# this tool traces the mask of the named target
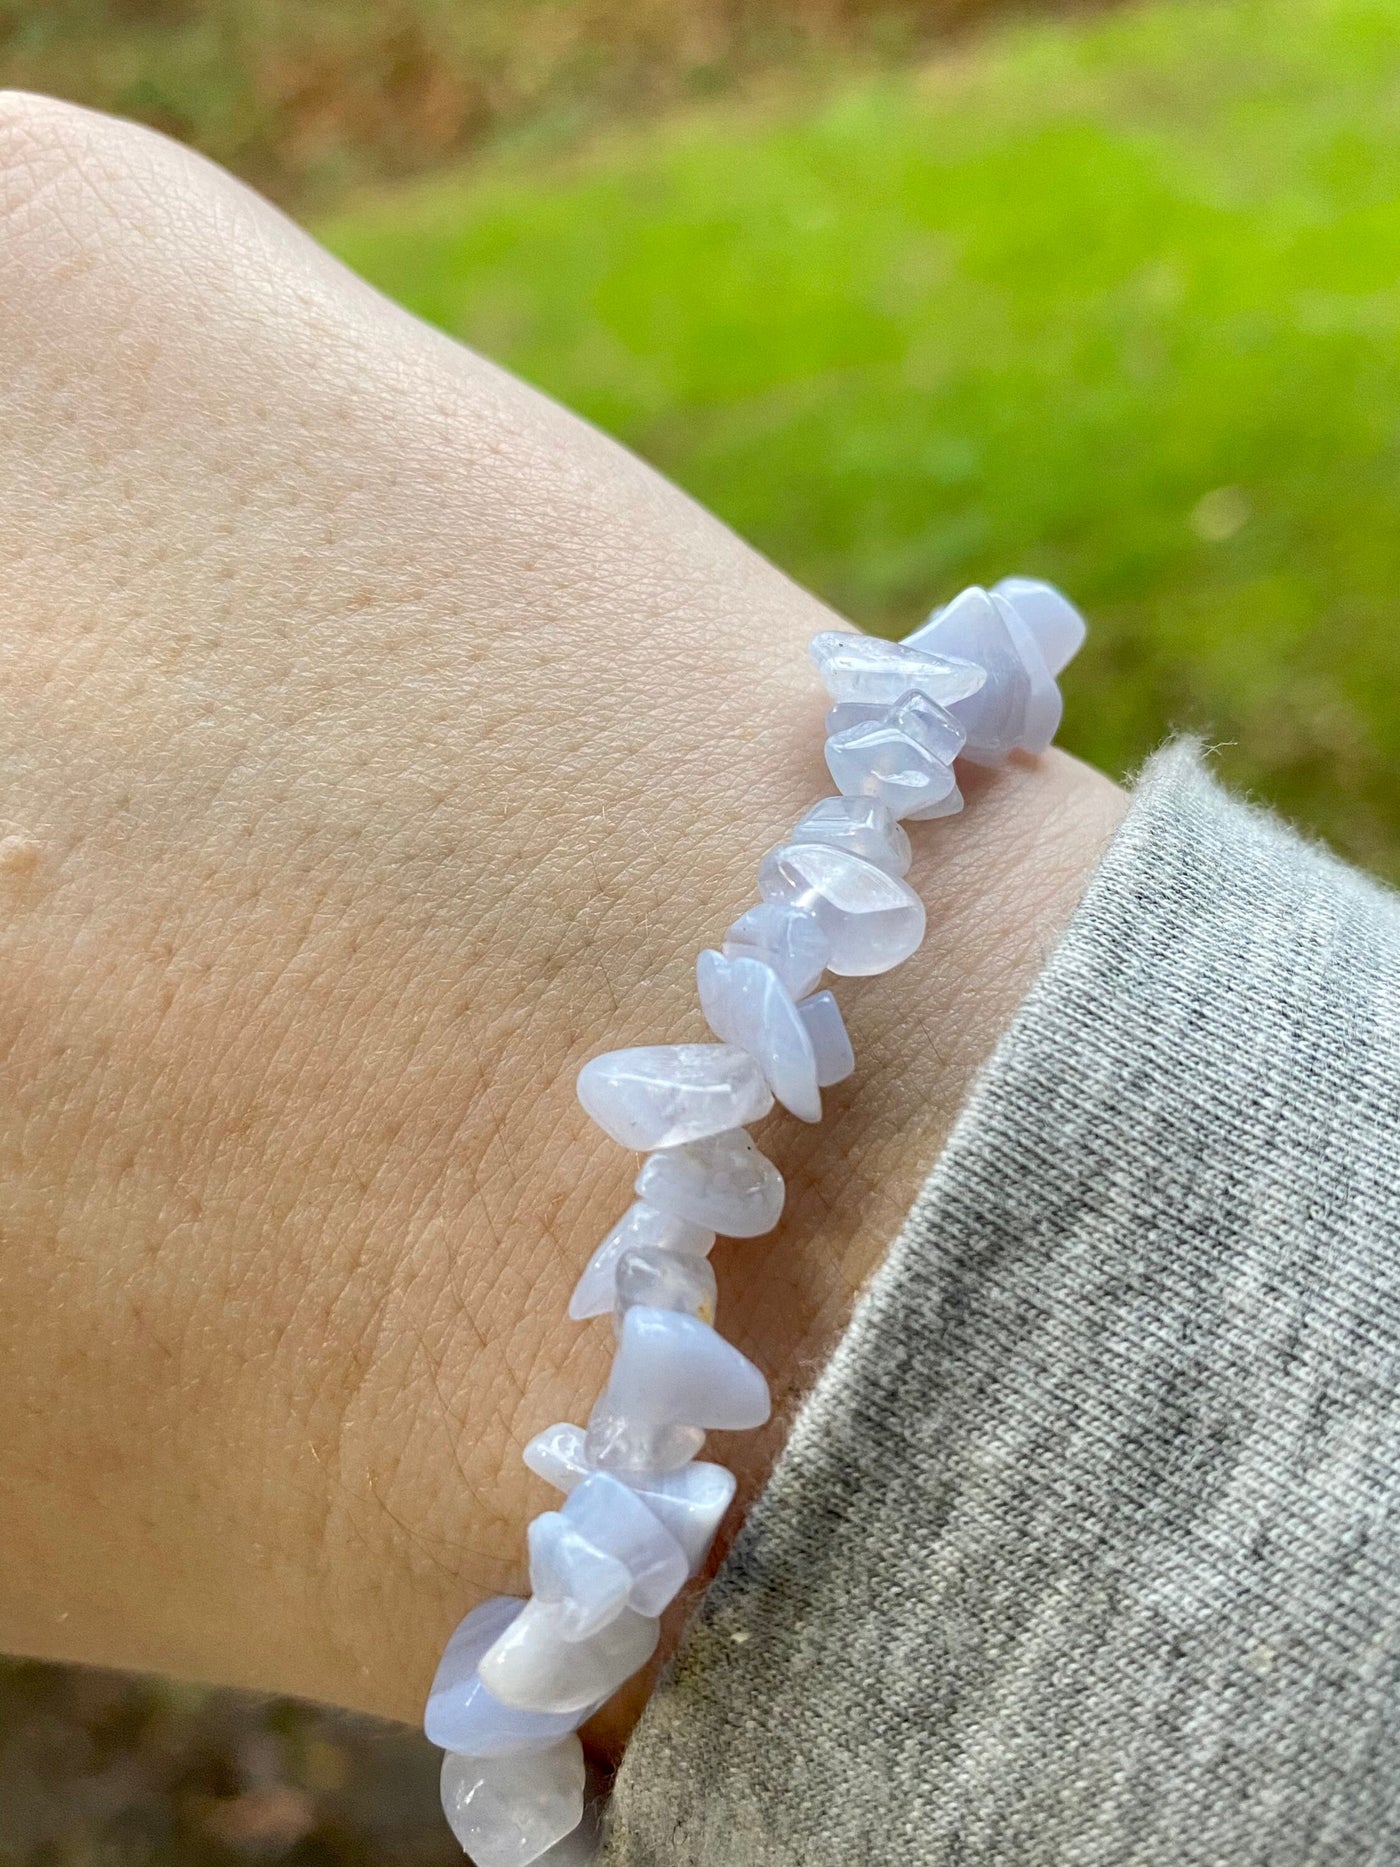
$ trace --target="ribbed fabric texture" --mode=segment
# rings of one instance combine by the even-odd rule
[[[983,1077],[891,1254],[861,1304],[629,1750],[614,1797],[607,1867],[1352,1867],[1400,1860],[1400,901],[1214,788],[1185,749],[1154,761],[1077,917]]]

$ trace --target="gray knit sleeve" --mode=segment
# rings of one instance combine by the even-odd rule
[[[1158,758],[1059,949],[994,1057],[886,1263],[873,1282],[632,1743],[614,1797],[608,1867],[1330,1867],[1400,1860],[1400,900],[1215,789],[1186,750]]]

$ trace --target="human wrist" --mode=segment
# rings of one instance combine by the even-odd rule
[[[317,1011],[440,973],[444,1001],[431,1043],[477,1050],[470,1081],[448,1065],[421,1082],[421,1051],[371,1018],[362,1031],[381,1063],[296,1104],[288,1146],[308,1163],[290,1206],[267,1205],[230,1234],[248,1194],[217,1129],[245,1073],[211,1104],[192,1097],[159,1155],[166,1192],[182,1177],[202,1216],[163,1237],[111,1234],[113,1268],[150,1246],[172,1282],[136,1278],[106,1317],[115,1366],[90,1358],[68,1398],[77,1416],[135,1407],[134,1437],[168,1431],[160,1382],[173,1378],[186,1392],[175,1470],[201,1504],[197,1523],[167,1494],[172,1465],[126,1461],[135,1490],[104,1493],[104,1535],[122,1538],[115,1571],[151,1556],[125,1518],[149,1496],[163,1546],[185,1548],[203,1583],[124,1619],[121,1637],[79,1626],[41,1648],[300,1692],[407,1718],[415,1715],[445,1627],[478,1596],[519,1587],[523,1523],[546,1499],[518,1461],[525,1439],[555,1418],[585,1418],[610,1353],[606,1329],[571,1326],[563,1314],[576,1272],[625,1199],[629,1167],[574,1108],[572,1078],[583,1057],[616,1043],[700,1034],[690,959],[747,901],[754,860],[823,784],[810,752],[822,708],[801,644],[825,613],[774,578],[786,614],[763,632],[733,625],[730,678],[675,697],[672,729],[694,790],[659,756],[654,780],[674,788],[661,822],[682,818],[689,795],[707,801],[641,865],[618,848],[605,787],[584,873],[578,847],[532,846],[529,866],[570,882],[510,967],[492,956],[469,1006],[454,1004],[438,941],[455,885],[424,923],[383,929],[358,981],[319,973],[345,961],[333,945],[301,979],[306,1016],[266,1009],[247,1040],[246,1074],[265,1085],[284,1060],[317,1056]],[[829,1094],[827,1120],[816,1130],[776,1115],[761,1137],[789,1180],[789,1212],[780,1235],[717,1250],[723,1326],[769,1375],[779,1406],[767,1434],[716,1438],[717,1455],[736,1464],[744,1501],[762,1482],[793,1404],[818,1370],[858,1287],[891,1238],[963,1095],[1086,877],[1118,794],[1074,762],[1054,756],[978,784],[964,817],[925,834],[912,878],[930,905],[930,938],[898,978],[851,983],[842,993],[861,1064],[859,1077]],[[187,1067],[227,1054],[239,992],[210,1025],[177,1004],[163,1012],[161,1043]],[[222,928],[232,967],[256,974],[269,960],[233,916]],[[60,1152],[29,1162],[34,1182],[83,1177]],[[411,1157],[372,1130],[398,1122],[432,1143]],[[637,1704],[636,1691],[594,1735],[615,1746]],[[141,1029],[150,1009],[129,977],[119,987]],[[375,864],[363,878],[376,912],[391,877]],[[267,1628],[272,1594],[275,1643],[246,1641],[245,1623]],[[181,1339],[204,1328],[208,1355],[192,1363]],[[435,1136],[428,1106],[458,1096]],[[174,955],[183,968],[200,965],[198,937]]]
[[[776,1416],[764,1434],[715,1434],[706,1453],[735,1469],[742,1488],[730,1531],[766,1474],[797,1402],[820,1370],[858,1288],[888,1246],[962,1101],[968,1081],[989,1051],[1071,911],[1122,811],[1121,793],[1076,761],[1053,755],[973,780],[973,807],[965,824],[936,826],[943,859],[917,865],[912,877],[931,899],[930,936],[923,953],[893,980],[847,981],[842,993],[862,1063],[857,1079],[827,1095],[825,1123],[815,1129],[775,1115],[757,1136],[788,1180],[788,1203],[781,1229],[768,1239],[722,1242],[716,1252],[723,1330],[770,1375]],[[676,980],[670,955],[657,954],[641,1008],[615,1007],[594,1040],[578,1045],[545,1102],[552,1131],[577,1131],[580,1117],[570,1108],[575,1062],[605,1045],[703,1037],[688,965]],[[552,1418],[585,1419],[600,1382],[600,1359],[612,1351],[609,1332],[597,1324],[556,1336],[528,1388],[513,1436],[515,1449]],[[579,1179],[579,1213],[550,1290],[537,1286],[538,1303],[561,1311],[579,1267],[626,1200],[634,1166],[608,1147],[590,1157]],[[594,1719],[585,1735],[604,1752],[618,1749],[685,1616],[685,1602],[667,1617],[667,1632],[653,1665]],[[519,1523],[551,1499],[518,1468],[502,1478],[513,1499],[501,1516]],[[689,953],[744,904],[745,890],[717,882],[711,925],[681,940]],[[793,772],[793,791],[759,841],[773,841],[798,809],[807,773]],[[484,1587],[519,1592],[523,1575],[523,1538],[513,1568]],[[807,680],[799,676],[795,711],[821,709]],[[746,823],[729,831],[741,843],[753,833]],[[456,1610],[476,1592],[458,1588]]]
[[[362,292],[239,189],[159,141],[54,106],[22,107],[14,187],[43,193],[6,224],[16,285],[0,312],[18,391],[0,428],[22,499],[1,606],[12,645],[4,754],[37,867],[7,878],[0,997],[8,1075],[0,1389],[9,1404],[5,1642],[33,1652],[204,1676],[414,1716],[444,1630],[477,1595],[518,1583],[522,1523],[541,1498],[517,1461],[531,1431],[582,1411],[602,1383],[607,1338],[563,1320],[569,1285],[624,1193],[627,1169],[573,1109],[572,1072],[596,1048],[698,1030],[692,957],[748,901],[756,857],[823,785],[806,638],[831,618],[682,497],[578,423]],[[1009,826],[1077,820],[1078,796],[1053,761],[995,782],[960,825],[936,826],[928,954],[888,1000],[879,981],[850,996],[863,1073],[845,1115],[810,1140],[786,1122],[774,1144],[794,1191],[784,1237],[719,1255],[725,1323],[747,1316],[755,1357],[790,1395],[808,1375],[935,1149],[958,1093],[1036,961],[1003,909],[1046,854]],[[105,360],[75,409],[62,387],[91,355]],[[793,1272],[793,1314],[776,1309],[764,1270]],[[760,1483],[771,1440],[744,1474]]]

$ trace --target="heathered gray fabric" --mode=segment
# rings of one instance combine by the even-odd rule
[[[1328,1867],[1400,1861],[1400,900],[1226,797],[1178,749],[1157,759],[1069,932],[988,1069],[894,1249],[864,1300],[631,1746],[615,1797],[607,1867],[899,1867]]]

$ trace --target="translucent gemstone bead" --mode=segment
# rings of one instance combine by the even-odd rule
[[[723,1430],[745,1430],[765,1423],[772,1408],[766,1379],[750,1361],[709,1326],[688,1315],[669,1310],[633,1308],[625,1316],[607,1389],[608,1404],[627,1419],[659,1425],[672,1423]]]
[[[774,970],[759,959],[730,959],[713,950],[704,950],[697,960],[697,984],[701,1007],[712,1030],[729,1044],[741,1046],[759,1062],[769,1087],[780,1102],[801,1119],[812,1123],[821,1119],[820,1095],[810,1039],[793,999]]]
[[[523,1461],[529,1470],[567,1495],[589,1472],[585,1457],[585,1429],[571,1423],[561,1422],[544,1429],[527,1442],[522,1454]]]
[[[907,823],[943,818],[956,814],[963,809],[964,800],[961,792],[955,782],[951,789],[943,796],[905,812],[903,821]]]
[[[616,1473],[674,1535],[686,1554],[692,1573],[698,1568],[733,1497],[737,1484],[732,1474],[717,1464],[693,1460],[670,1472],[638,1471]],[[584,1451],[585,1430],[571,1423],[560,1423],[546,1429],[529,1442],[523,1454],[526,1466],[567,1495],[590,1474]]]
[[[1019,749],[1037,755],[1044,752],[1052,742],[1062,718],[1063,704],[1058,687],[1045,662],[1035,638],[1012,604],[994,592],[992,599],[1007,626],[1031,683],[1018,744]]]
[[[544,1512],[530,1523],[527,1531],[531,1587],[535,1598],[556,1608],[561,1636],[570,1643],[586,1638],[615,1618],[628,1601],[632,1581],[626,1566],[582,1535],[561,1512]]]
[[[801,998],[817,985],[829,959],[829,945],[814,918],[798,910],[764,902],[746,911],[728,928],[721,946],[724,956],[731,959],[755,959],[771,967],[794,998]]]
[[[841,703],[828,709],[826,716],[826,731],[828,736],[834,736],[855,726],[887,720],[892,709],[853,703]],[[935,716],[946,716],[947,722],[957,725],[952,708],[928,700],[925,696],[911,693],[902,697],[894,706],[908,705],[913,700],[922,701],[934,711]],[[958,728],[958,746],[965,736]]]
[[[1002,579],[993,587],[992,594],[1010,602],[1035,639],[1050,676],[1056,677],[1080,649],[1085,638],[1086,626],[1083,616],[1055,586],[1041,580],[1013,576]]]
[[[585,1479],[569,1496],[560,1515],[578,1534],[619,1563],[628,1575],[627,1606],[644,1615],[659,1615],[684,1585],[688,1572],[685,1550],[634,1489],[613,1474],[597,1473]]]
[[[597,1248],[576,1285],[569,1304],[568,1315],[577,1322],[613,1310],[616,1299],[616,1267],[623,1253],[636,1248],[654,1248],[678,1255],[704,1257],[715,1243],[715,1232],[693,1224],[638,1199]]]
[[[607,1698],[651,1657],[659,1639],[659,1622],[627,1608],[585,1640],[565,1640],[557,1607],[532,1599],[480,1660],[479,1670],[483,1683],[500,1702],[525,1710],[566,1713]]]
[[[822,799],[802,816],[787,839],[790,843],[817,843],[845,850],[895,876],[905,876],[913,859],[909,838],[887,806],[872,796],[843,796]],[[805,994],[793,988],[799,998]],[[769,909],[775,913],[791,910]]]
[[[659,1425],[630,1418],[614,1405],[605,1392],[591,1411],[585,1442],[585,1457],[590,1469],[609,1472],[624,1477],[632,1473],[675,1470],[690,1462],[703,1447],[705,1436],[702,1428],[688,1425]]]
[[[570,1713],[527,1711],[505,1706],[488,1691],[477,1673],[482,1657],[523,1610],[525,1603],[517,1598],[495,1596],[466,1615],[449,1640],[431,1686],[423,1726],[428,1739],[439,1747],[479,1757],[493,1757],[549,1747],[576,1728],[602,1700]]]
[[[884,803],[897,818],[946,800],[956,788],[952,764],[964,736],[951,717],[917,694],[868,724],[853,727],[826,740],[826,762],[833,778],[845,795],[871,795]]]
[[[694,1461],[668,1474],[637,1475],[626,1480],[682,1546],[692,1575],[701,1567],[719,1524],[728,1509],[737,1488],[733,1474],[715,1463]]]
[[[935,756],[950,763],[961,750],[967,734],[949,710],[916,693],[905,697],[890,712],[891,721],[920,743]]]
[[[632,1307],[649,1307],[682,1311],[713,1325],[717,1307],[717,1281],[711,1265],[704,1256],[687,1256],[647,1247],[629,1250],[619,1259],[616,1278],[615,1327],[620,1330],[623,1316]]]
[[[548,1749],[522,1756],[488,1759],[450,1754],[443,1758],[440,1781],[441,1805],[455,1837],[476,1867],[528,1867],[578,1827],[583,1818],[586,1775],[581,1743],[574,1735]]]
[[[825,714],[825,736],[832,737],[855,726],[869,723],[880,719],[887,710],[884,706],[852,702],[835,703]]]
[[[905,645],[973,660],[986,671],[986,683],[974,694],[947,704],[968,735],[964,755],[974,764],[999,764],[1021,741],[1032,682],[1017,642],[1006,621],[1005,613],[985,590],[975,586],[964,591],[907,638]]]
[[[761,1118],[772,1108],[772,1100],[751,1057],[731,1044],[690,1044],[631,1048],[592,1058],[578,1074],[578,1098],[589,1115],[620,1145],[644,1151],[696,1141]]]
[[[855,1061],[853,1049],[836,999],[830,991],[824,991],[802,1001],[798,1007],[812,1041],[819,1084],[828,1087],[846,1079],[854,1071]]]
[[[756,1237],[772,1229],[781,1215],[785,1191],[782,1177],[743,1130],[739,1129],[706,1140],[652,1154],[645,1161],[634,1185],[637,1196],[676,1216],[730,1237]]]
[[[910,691],[917,691],[942,704],[970,697],[980,689],[986,678],[981,667],[965,659],[951,659],[941,651],[931,652],[911,640],[903,645],[856,633],[831,631],[817,634],[809,644],[809,652],[833,701],[890,706]]]
[[[926,921],[922,902],[902,880],[844,850],[816,844],[786,843],[766,854],[759,871],[760,891],[765,899],[800,906],[817,918],[832,947],[831,971],[843,976],[867,976],[887,971],[909,957],[923,939]]]

